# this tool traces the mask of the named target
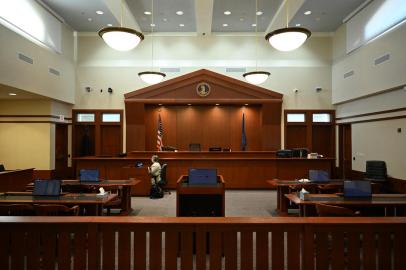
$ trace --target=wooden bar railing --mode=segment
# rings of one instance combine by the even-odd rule
[[[290,269],[406,269],[406,261],[404,257],[404,245],[406,241],[406,218],[174,218],[152,217],[0,217],[0,269],[92,269],[118,269],[122,270],[135,269]]]

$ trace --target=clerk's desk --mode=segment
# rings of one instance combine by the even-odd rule
[[[8,170],[0,172],[0,192],[17,191],[24,191],[27,184],[33,181],[33,174],[34,168],[30,168],[26,169]]]
[[[335,165],[335,158],[329,158],[312,159],[302,158],[277,158],[274,151],[246,151],[224,152],[191,152],[187,151],[171,152],[141,151],[128,152],[127,157],[86,157],[74,158],[77,175],[80,169],[93,168],[99,169],[101,178],[110,179],[126,179],[133,178],[141,181],[139,188],[145,193],[140,195],[149,195],[150,178],[145,168],[151,164],[150,158],[153,154],[157,154],[160,159],[160,163],[167,163],[167,188],[175,189],[177,181],[180,175],[187,175],[189,167],[200,168],[217,168],[218,174],[221,174],[227,181],[224,186],[228,189],[267,189],[269,187],[265,180],[272,179],[295,179],[307,177],[309,169],[322,170],[332,173]],[[142,161],[144,168],[134,168],[135,164]]]
[[[69,206],[78,205],[82,208],[84,207],[87,211],[87,215],[99,216],[103,215],[103,206],[117,197],[117,194],[110,194],[103,196],[98,196],[95,194],[83,194],[71,193],[63,194],[59,196],[35,196],[30,192],[8,192],[4,193],[0,193],[0,204],[58,204],[65,205]]]
[[[300,210],[300,216],[303,217],[315,215],[315,205],[321,203],[319,204],[324,204],[348,207],[350,208],[357,207],[384,208],[386,216],[404,216],[406,212],[406,194],[372,194],[372,198],[346,198],[337,194],[309,194],[308,199],[304,200],[300,199],[297,194],[292,193],[290,194],[285,194],[285,197],[292,202],[298,205]]]
[[[176,211],[177,217],[194,216],[216,216],[225,217],[225,182],[222,175],[217,176],[217,185],[189,185],[187,175],[181,175],[177,182],[177,188]]]

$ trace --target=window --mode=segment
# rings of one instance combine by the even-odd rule
[[[95,114],[93,113],[78,113],[77,116],[77,122],[94,122],[95,120]]]
[[[330,123],[331,121],[331,115],[328,113],[314,113],[312,116],[312,121],[315,123]]]
[[[288,113],[287,116],[287,122],[300,122],[304,123],[305,121],[305,114],[303,113]]]
[[[102,116],[102,122],[120,122],[120,114],[114,113],[103,113]]]

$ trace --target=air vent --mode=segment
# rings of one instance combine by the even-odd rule
[[[53,74],[57,76],[60,76],[60,72],[57,70],[53,68],[49,68],[49,73]]]
[[[160,70],[161,72],[172,73],[180,72],[180,68],[160,68]]]
[[[18,53],[18,59],[19,59],[27,63],[32,64],[33,64],[33,59],[21,53]]]
[[[390,59],[390,54],[386,54],[374,60],[374,64],[377,65],[378,65]]]
[[[238,73],[236,72],[240,73],[240,72],[244,73],[246,72],[246,68],[226,68],[226,72],[234,73]]]
[[[354,75],[354,71],[352,71],[354,70],[350,71],[344,74],[344,79]]]

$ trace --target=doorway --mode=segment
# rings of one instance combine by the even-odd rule
[[[352,175],[352,149],[351,128],[351,124],[341,124],[337,127],[339,127],[339,168],[338,173],[339,171],[339,176],[344,179],[350,179]]]

